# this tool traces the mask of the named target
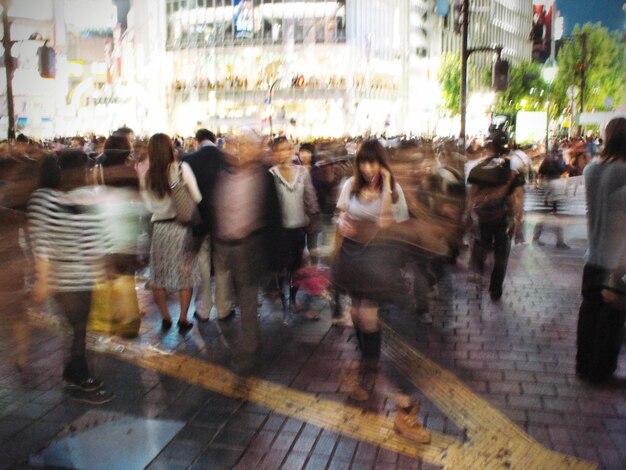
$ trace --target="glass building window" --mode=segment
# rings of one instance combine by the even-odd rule
[[[346,41],[345,14],[345,1],[325,1],[305,0],[296,2],[277,0],[171,0],[166,3],[168,17],[168,47],[204,46],[226,44],[278,44],[291,41],[296,44],[323,43],[341,43]],[[184,8],[203,8],[203,13],[182,18],[180,11]]]

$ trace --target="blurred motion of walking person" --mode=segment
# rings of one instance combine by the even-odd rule
[[[32,289],[32,295],[35,305],[41,305],[51,294],[71,325],[73,333],[69,359],[66,363],[63,372],[64,385],[73,398],[93,404],[101,404],[110,401],[114,396],[103,388],[103,382],[91,374],[86,358],[86,333],[94,283],[104,270],[104,257],[109,250],[103,232],[103,218],[96,205],[96,199],[93,188],[86,188],[87,168],[87,155],[81,150],[66,150],[59,154],[60,183],[58,189],[42,188],[35,191],[31,197],[28,208],[30,236],[35,259],[35,282]]]
[[[167,291],[175,291],[179,293],[180,315],[177,324],[180,333],[184,334],[193,327],[193,323],[187,320],[188,309],[191,301],[193,288],[199,281],[197,266],[197,252],[193,243],[191,226],[180,224],[176,219],[176,207],[172,197],[172,185],[184,183],[193,201],[199,203],[202,197],[197,185],[193,172],[187,163],[176,161],[172,140],[166,134],[156,133],[149,139],[148,150],[150,166],[141,181],[141,194],[147,208],[152,214],[152,240],[150,252],[150,277],[148,285],[152,290],[162,318],[162,329],[167,330],[173,326],[167,303]]]
[[[343,238],[333,270],[334,280],[337,287],[350,295],[352,301],[351,314],[361,355],[358,373],[349,375],[350,397],[358,401],[367,401],[373,392],[378,372],[378,366],[381,350],[381,333],[379,323],[379,302],[398,302],[403,290],[400,268],[402,261],[399,255],[400,251],[386,243],[375,243],[372,239],[377,230],[409,219],[408,210],[402,189],[395,181],[389,167],[387,150],[376,139],[363,142],[356,155],[353,176],[345,182],[337,203],[339,213],[338,230]],[[399,401],[394,427],[396,431],[418,442],[430,442],[430,435],[417,420],[418,403],[403,395]]]
[[[511,169],[518,172],[523,178],[524,182],[528,182],[530,178],[532,170],[532,160],[515,142],[511,142],[511,150],[508,156],[510,160]],[[514,198],[513,204],[514,232],[514,240],[515,244],[521,244],[525,243],[524,226],[524,186],[520,186],[518,192]]]
[[[15,367],[21,372],[28,371],[28,322],[23,318],[24,310],[27,304],[27,285],[32,273],[32,257],[26,241],[27,227],[27,206],[30,195],[37,188],[40,163],[25,152],[7,147],[0,150],[0,262],[2,266],[0,273],[0,316],[5,326],[11,332],[14,341],[5,348],[11,354]],[[31,149],[24,149],[31,153]]]
[[[584,172],[588,209],[588,247],[582,282],[582,293],[583,299],[579,312],[577,336],[576,373],[584,380],[599,383],[609,380],[617,368],[617,360],[622,345],[626,307],[626,238],[623,231],[626,226],[626,118],[615,118],[608,123],[605,129],[605,145],[600,155],[585,167]]]
[[[105,140],[102,162],[94,169],[96,178],[100,185],[95,188],[99,208],[105,219],[105,233],[110,243],[110,251],[106,259],[107,280],[104,284],[97,283],[94,295],[94,302],[102,304],[93,306],[89,326],[92,330],[101,331],[128,337],[135,337],[139,332],[141,317],[136,291],[135,274],[137,269],[142,217],[147,216],[146,208],[139,194],[139,180],[131,158],[132,146],[126,135],[111,135]]]
[[[217,270],[230,270],[235,303],[239,306],[241,314],[241,331],[233,364],[239,373],[247,374],[254,365],[259,344],[258,293],[269,269],[278,269],[277,259],[280,255],[280,236],[281,216],[278,198],[272,176],[261,162],[261,140],[252,130],[242,129],[226,141],[223,166],[218,173],[212,200],[214,219],[212,226],[212,235],[214,243],[214,262]]]
[[[552,208],[553,213],[557,213],[558,205],[562,202],[565,195],[565,180],[561,178],[567,168],[560,148],[553,148],[546,156],[542,162],[538,170],[541,185],[545,193],[545,205]]]
[[[524,184],[523,176],[518,172],[511,169],[511,163],[509,158],[504,156],[509,152],[506,146],[508,140],[505,135],[495,133],[486,144],[484,161],[493,165],[498,171],[502,178],[492,181],[478,181],[473,179],[478,165],[471,170],[468,176],[468,181],[472,184],[469,193],[467,201],[467,216],[469,220],[475,214],[478,221],[478,236],[472,248],[470,263],[475,272],[482,275],[486,257],[489,251],[493,250],[494,254],[493,269],[490,277],[489,290],[491,299],[497,301],[502,297],[503,285],[507,267],[514,224],[513,220],[515,206],[519,207],[518,199]]]

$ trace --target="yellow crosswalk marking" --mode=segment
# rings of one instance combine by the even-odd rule
[[[95,334],[88,335],[88,346],[144,368],[168,375],[229,397],[255,402],[284,415],[360,440],[448,469],[486,469],[497,468],[528,469],[591,469],[596,467],[591,463],[546,449],[525,433],[511,421],[463,385],[456,377],[413,349],[387,325],[383,325],[385,342],[383,352],[439,409],[459,426],[467,430],[468,442],[440,433],[432,432],[432,441],[429,445],[417,444],[394,432],[392,419],[335,401],[320,398],[314,395],[253,377],[242,378],[222,367],[197,358],[161,350],[139,341],[126,341],[114,338],[105,339]],[[59,322],[51,322],[49,316],[37,316],[38,324],[44,323],[58,330]]]

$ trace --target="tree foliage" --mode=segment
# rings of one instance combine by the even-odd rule
[[[534,111],[540,111],[544,110],[547,97],[546,86],[541,77],[541,65],[530,61],[517,65],[511,64],[509,71],[509,85],[507,89],[497,95],[493,111],[497,114],[515,115],[519,110]]]
[[[441,104],[441,108],[443,112],[451,116],[455,116],[460,114],[460,98],[461,70],[462,66],[460,54],[449,53],[443,56],[441,64],[437,74],[437,79],[440,83],[442,100]]]
[[[612,97],[616,105],[623,103],[626,98],[626,83],[624,79],[626,75],[625,46],[619,33],[612,33],[598,24],[587,23],[582,26],[576,25],[570,38],[564,41],[557,56],[558,72],[553,88],[554,95],[560,110],[565,109],[569,103],[567,92],[568,87],[575,85],[580,90],[583,58],[583,35],[587,36],[587,47],[585,72],[586,76],[584,111],[600,111],[605,110],[604,103],[607,97]],[[580,102],[580,91],[576,100]],[[580,108],[576,105],[576,112]]]

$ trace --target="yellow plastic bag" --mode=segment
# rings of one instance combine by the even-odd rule
[[[88,328],[92,331],[102,332],[125,337],[134,337],[138,335],[141,322],[141,315],[135,289],[135,278],[131,275],[119,275],[114,279],[96,283],[93,291]]]

